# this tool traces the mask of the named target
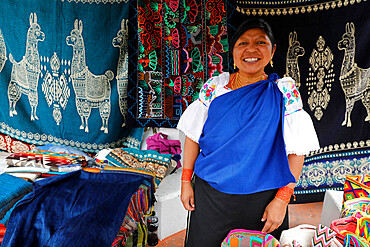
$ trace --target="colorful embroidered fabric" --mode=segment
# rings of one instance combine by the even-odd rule
[[[315,231],[314,235],[311,242],[311,247],[328,247],[330,246],[332,241],[335,237],[336,235],[335,231],[332,230],[326,226],[319,224]]]
[[[254,231],[242,229],[236,229],[231,231],[230,231],[228,235],[224,240],[221,245],[221,247],[238,247],[243,246],[264,247],[279,247],[280,245],[277,239],[272,236],[272,235],[258,231]]]
[[[199,0],[162,0],[150,1],[138,0],[138,27],[139,47],[138,58],[137,111],[130,111],[142,126],[151,124],[174,127],[183,112],[189,104],[196,100],[204,81],[213,75],[219,74],[227,69],[227,50],[226,15],[224,0],[209,0],[204,3]]]
[[[297,111],[299,111],[303,109],[302,100],[300,94],[295,85],[294,80],[293,81],[290,77],[286,77],[279,81],[278,84],[279,88],[281,92],[282,92],[284,96],[285,106],[285,115],[289,115]]]
[[[284,98],[285,110],[285,116],[289,115],[297,111],[299,111],[303,109],[302,100],[300,94],[295,85],[293,80],[289,77],[285,77],[277,80],[276,82],[279,88],[282,93]],[[203,86],[199,93],[199,98],[198,100],[208,107],[213,100],[218,96],[224,93],[231,91],[232,90],[226,87],[227,86],[222,86],[224,90],[219,89],[220,85],[216,85],[213,81],[213,78],[210,78]]]
[[[161,154],[154,150],[141,150],[126,148],[116,148],[110,152],[106,158],[107,158],[109,166],[104,167],[102,171],[122,171],[138,173],[152,177],[154,184],[158,186],[166,174],[167,169],[170,165],[172,154]]]

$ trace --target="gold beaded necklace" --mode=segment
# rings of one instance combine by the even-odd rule
[[[267,76],[264,72],[262,75],[254,77],[248,77],[246,81],[242,81],[240,78],[239,74],[239,70],[234,76],[231,82],[232,83],[229,83],[231,89],[234,90],[250,84],[252,84],[259,81],[264,80],[268,77]]]

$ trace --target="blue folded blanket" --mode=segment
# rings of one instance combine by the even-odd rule
[[[142,175],[119,173],[91,173],[80,170],[34,182],[34,190],[23,198],[15,207],[10,217],[5,235],[3,240],[2,247],[21,246],[25,247],[44,246],[79,246],[102,247],[111,245],[122,223],[132,195],[139,187],[145,179]]]
[[[3,217],[10,214],[15,204],[24,197],[24,196],[32,191],[32,184],[20,178],[4,173],[0,175],[0,184],[2,191],[0,194],[0,223],[6,225],[8,217]]]

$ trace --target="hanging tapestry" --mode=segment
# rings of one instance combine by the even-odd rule
[[[179,118],[188,105],[198,98],[198,93],[204,82],[211,76],[223,72],[227,61],[226,8],[223,0],[210,0],[206,1],[196,0],[156,0],[152,1],[138,0],[138,72],[137,95],[137,109],[131,107],[129,111],[136,119],[140,126],[158,126],[175,127]]]
[[[243,19],[258,17],[265,19],[272,27],[277,47],[273,60],[274,68],[268,67],[267,72],[276,72],[281,76],[290,76],[295,80],[301,94],[305,110],[309,113],[314,123],[319,138],[321,149],[306,157],[302,173],[296,187],[297,202],[302,201],[322,200],[324,193],[327,189],[335,189],[342,190],[346,175],[364,173],[370,173],[370,99],[369,95],[370,85],[370,19],[368,14],[369,4],[367,0],[331,0],[261,1],[233,0],[228,0],[227,8],[229,39]],[[232,64],[231,57],[228,64]]]
[[[135,60],[130,61],[130,51],[128,47],[129,36],[135,37],[135,32],[128,22],[137,6],[126,0],[80,0],[26,1],[21,4],[14,0],[9,0],[2,3],[0,10],[0,90],[4,93],[0,100],[0,132],[25,142],[39,145],[49,143],[66,145],[93,152],[101,149],[121,146],[125,143],[139,143],[140,147],[143,129],[132,128],[133,124],[128,116],[128,69]]]

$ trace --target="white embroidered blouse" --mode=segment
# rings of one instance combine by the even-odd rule
[[[285,77],[278,80],[277,83],[279,90],[283,93],[285,104],[284,128],[283,133],[287,154],[307,155],[307,154],[320,148],[319,143],[312,120],[308,113],[304,111],[302,101],[299,93],[294,84],[294,80],[289,77]],[[198,143],[200,136],[201,136],[204,124],[208,116],[208,109],[213,99],[231,91],[231,89],[225,86],[229,83],[230,74],[226,72],[217,76],[210,78],[203,86],[199,94],[199,99],[190,104],[181,117],[177,126],[177,128],[185,134],[190,139]]]

